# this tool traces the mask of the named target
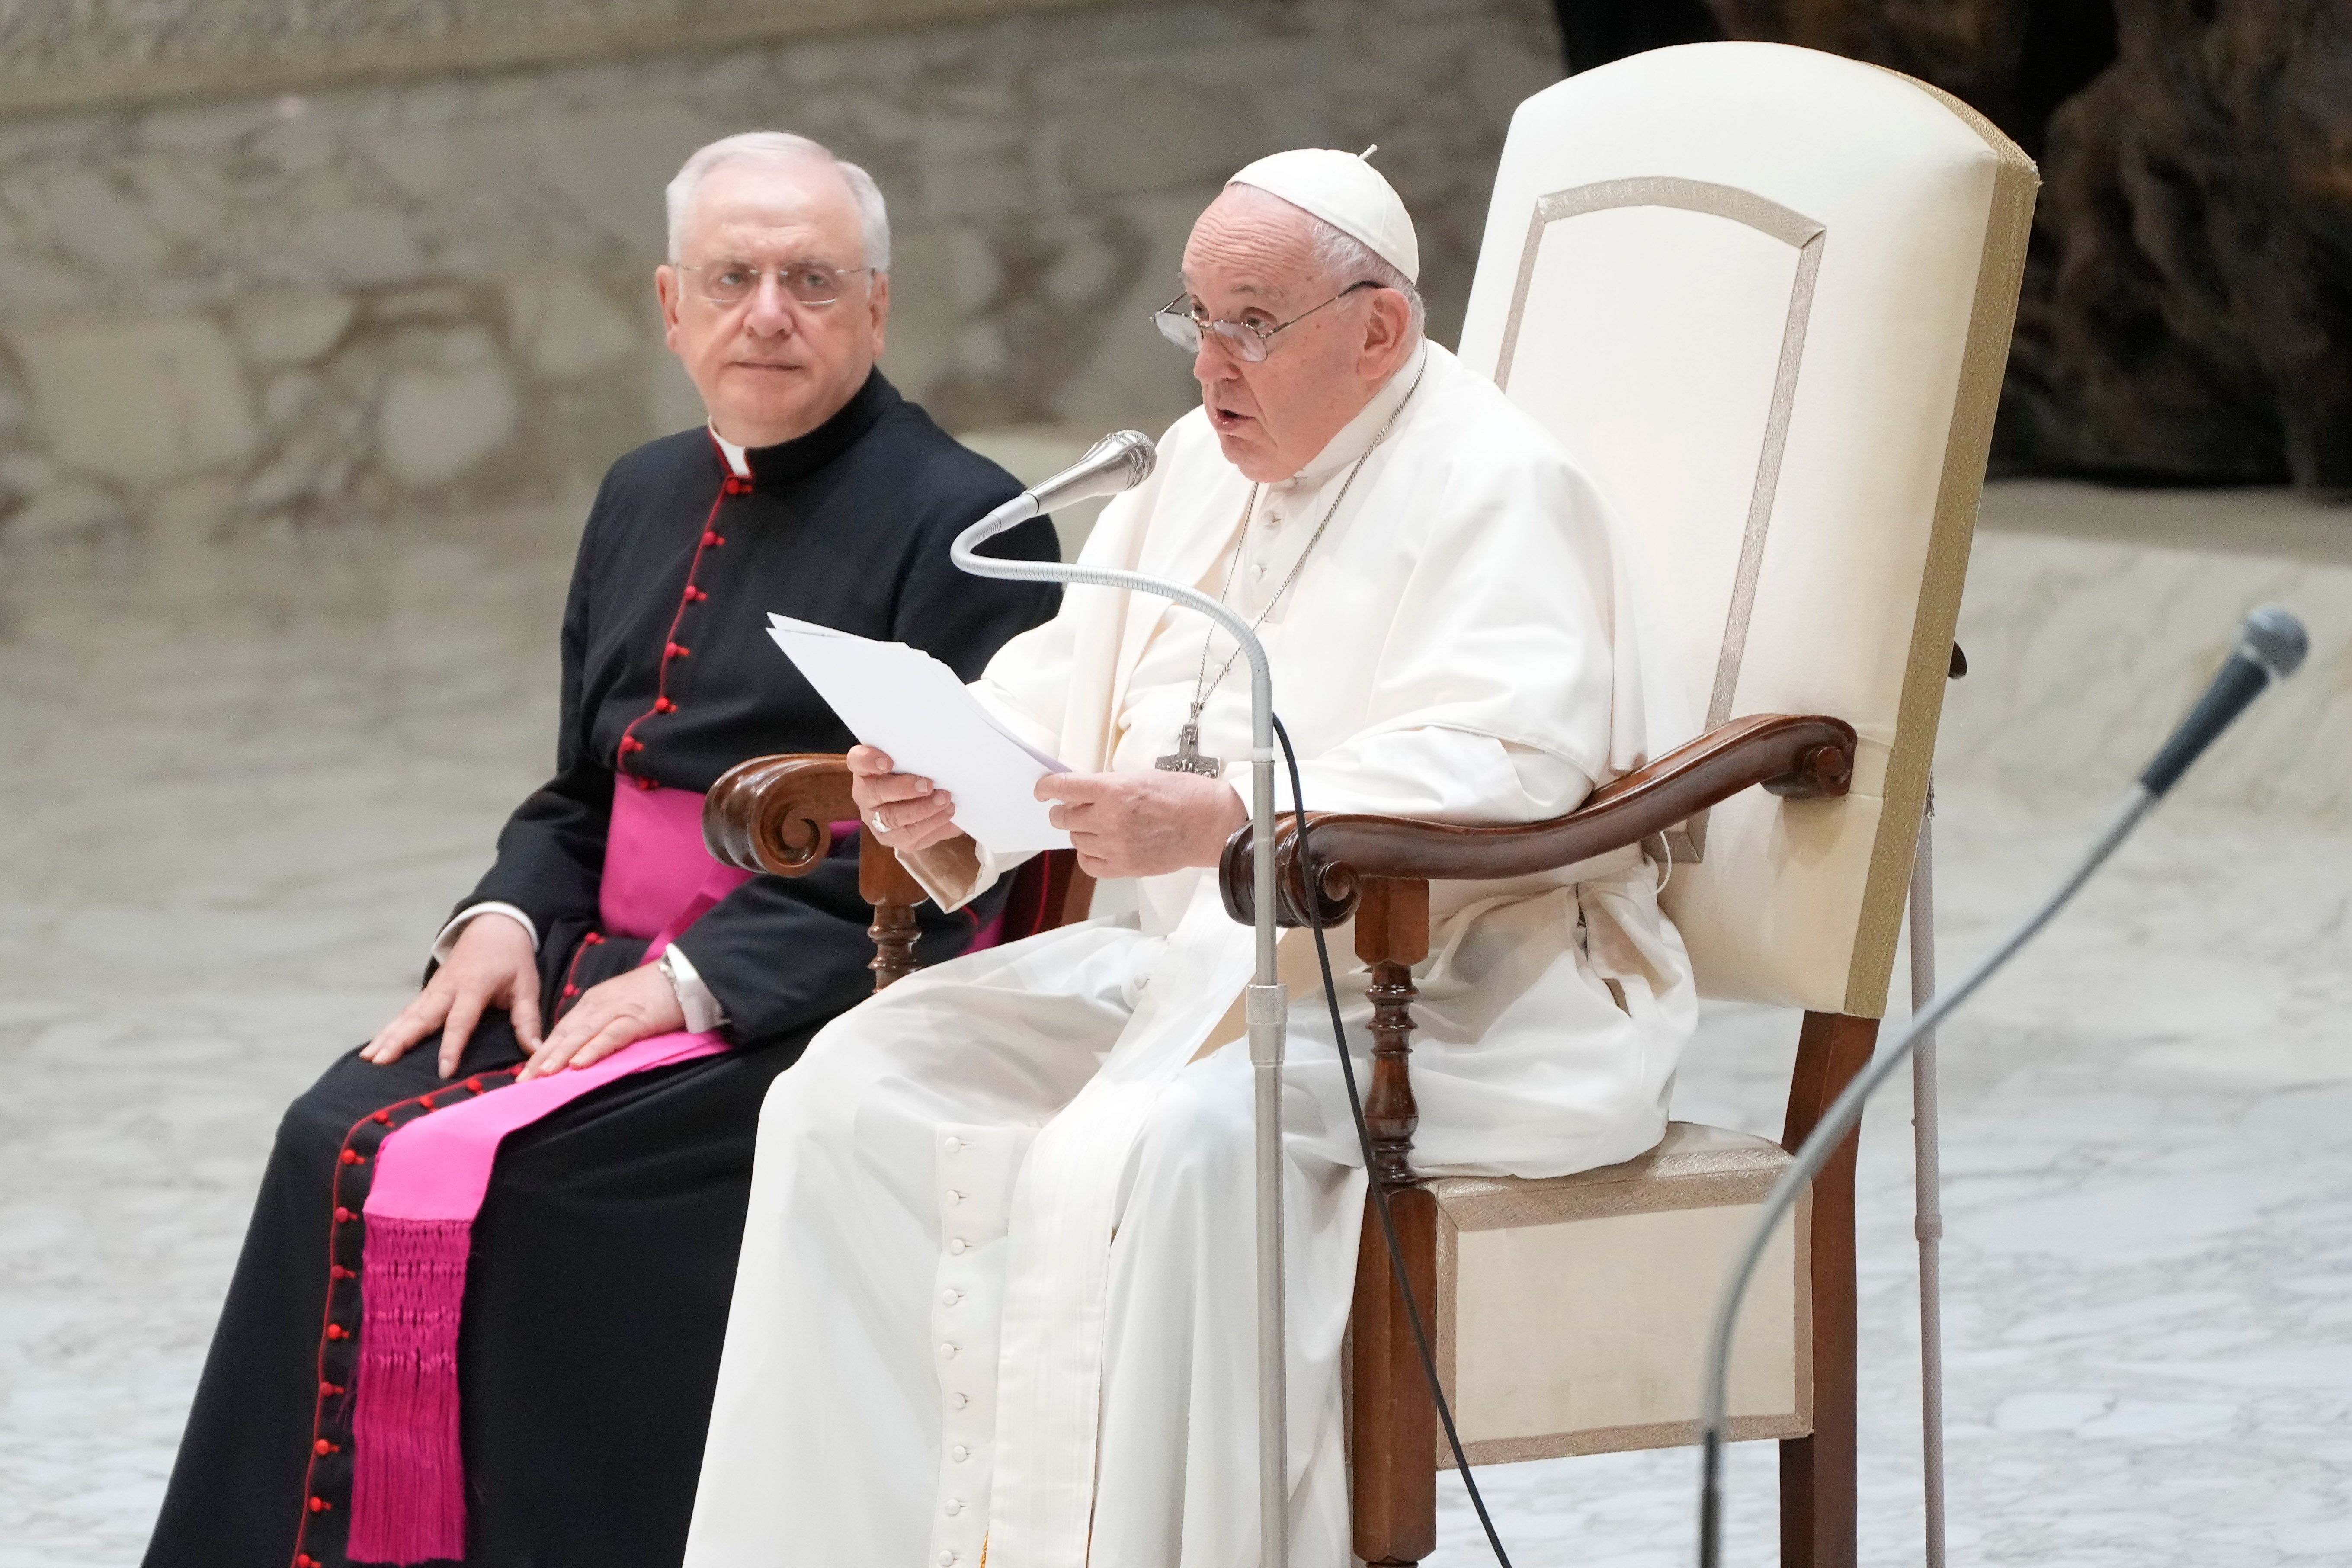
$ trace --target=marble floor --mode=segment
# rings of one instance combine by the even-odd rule
[[[0,557],[0,1568],[131,1563],[142,1549],[278,1106],[403,998],[436,918],[476,875],[497,822],[547,763],[557,606],[578,510],[559,506],[404,530],[251,536],[204,549],[113,538],[60,541]],[[2352,1562],[2352,838],[2337,775],[2250,811],[2198,796],[2159,815],[2066,919],[1945,1037],[1952,1561],[2167,1567]],[[2126,768],[2047,788],[2019,765],[2040,686],[2001,683],[1998,615],[1970,647],[2004,721],[1969,720],[1958,692],[1938,823],[1946,973],[1985,948],[2089,831]],[[1894,1095],[1867,1124],[1862,1167],[1865,1562],[1918,1562],[1916,1356],[1907,1110]],[[1520,1568],[1689,1562],[1694,1458],[1674,1451],[1491,1469],[1486,1482]],[[1775,1131],[1795,1021],[1753,1009],[1715,1012],[1676,1090],[1679,1115]],[[1731,1562],[1771,1561],[1772,1457],[1764,1446],[1734,1450]],[[2077,581],[2042,568],[2043,534],[1988,532],[1976,568],[1985,582]],[[2342,703],[2329,697],[2280,765],[2340,766]],[[1444,1479],[1444,1565],[1483,1562],[1455,1481]],[[2340,686],[2346,638],[2334,632],[2314,659]]]

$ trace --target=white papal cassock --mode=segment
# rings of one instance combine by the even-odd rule
[[[1137,921],[1053,931],[911,976],[828,1026],[767,1097],[734,1304],[687,1560],[691,1568],[1231,1568],[1256,1561],[1251,1079],[1236,999],[1252,969],[1251,934],[1223,914],[1213,872],[1190,870],[1145,880]],[[1276,706],[1300,752],[1308,806],[1500,824],[1560,815],[1600,782],[1688,737],[1636,637],[1634,595],[1606,504],[1549,436],[1442,349],[1427,344],[1298,477],[1263,489],[1243,547],[1244,480],[1197,410],[1169,431],[1152,479],[1106,508],[1084,559],[1200,584],[1255,616],[1273,596],[1360,457],[1370,456],[1265,627]],[[1653,865],[1632,850],[1542,879],[1432,888],[1433,954],[1417,973],[1419,1169],[1549,1176],[1633,1157],[1662,1136],[1666,1087],[1696,1009],[1686,955],[1655,903]],[[1286,1101],[1293,1542],[1301,1568],[1349,1561],[1339,1367],[1366,1184],[1305,932],[1283,947],[1293,1001]],[[1144,769],[1172,749],[1199,672],[1205,618],[1155,598],[1076,586],[1056,619],[1006,646],[976,689],[1010,724],[1077,770]],[[1246,665],[1238,662],[1204,712],[1203,750],[1228,759],[1247,756]],[[932,852],[917,873],[950,907],[1003,870],[983,851],[977,871]],[[1364,1050],[1362,984],[1346,932],[1331,938],[1355,1048]]]

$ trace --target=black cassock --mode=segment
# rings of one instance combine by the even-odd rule
[[[507,1139],[473,1232],[459,1353],[471,1563],[482,1568],[659,1568],[681,1558],[723,1338],[763,1092],[821,1025],[870,992],[868,910],[847,847],[803,879],[755,878],[704,913],[678,942],[727,1015],[733,1050],[608,1084]],[[616,761],[627,775],[698,792],[754,754],[845,751],[853,739],[765,635],[769,611],[927,649],[971,679],[1003,642],[1055,613],[1058,589],[967,576],[948,557],[954,534],[1021,488],[1003,469],[960,447],[877,373],[836,416],[803,438],[749,453],[750,479],[736,479],[707,430],[655,440],[614,465],[588,518],[564,614],[559,773],[519,808],[499,836],[496,864],[467,900],[511,902],[538,923],[544,1012],[642,960],[643,941],[583,939],[593,931]],[[437,1036],[385,1068],[346,1055],[290,1107],[281,1125],[146,1561],[149,1568],[262,1568],[341,1563],[350,1493],[349,1404],[361,1221],[373,1112],[520,1060],[505,1015],[484,1017],[453,1084],[436,1078]],[[919,954],[929,963],[962,950],[993,904],[946,916],[924,905]],[[1051,560],[1055,536],[1042,518],[1006,535],[989,552]]]

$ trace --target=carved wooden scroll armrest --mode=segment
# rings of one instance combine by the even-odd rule
[[[788,877],[803,876],[824,860],[833,847],[832,824],[857,820],[845,759],[836,754],[805,753],[755,758],[735,766],[719,779],[707,797],[702,821],[706,846],[715,859],[740,869]],[[860,895],[875,909],[870,932],[877,950],[872,963],[877,991],[914,970],[915,906],[927,895],[889,848],[866,832],[858,837]]]
[[[1788,799],[1843,795],[1851,780],[1856,738],[1851,725],[1822,716],[1759,715],[1736,720],[1595,792],[1573,814],[1521,826],[1463,827],[1406,818],[1355,814],[1311,814],[1313,847],[1324,921],[1336,924],[1355,911],[1361,882],[1370,879],[1496,880],[1551,870],[1633,845],[1757,784]],[[1286,927],[1305,924],[1306,881],[1297,860],[1296,821],[1286,815],[1276,825],[1278,920]],[[1225,905],[1236,921],[1254,919],[1250,862],[1252,829],[1244,826],[1226,844],[1220,869]]]

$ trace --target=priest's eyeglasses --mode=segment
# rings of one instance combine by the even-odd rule
[[[782,290],[800,304],[814,306],[828,305],[841,299],[848,279],[859,273],[871,273],[872,268],[842,268],[817,262],[793,262],[772,269]],[[764,270],[745,262],[725,261],[698,266],[679,265],[678,271],[695,274],[699,280],[699,292],[713,304],[732,308],[758,293]]]
[[[1153,321],[1163,337],[1188,354],[1198,353],[1204,333],[1214,333],[1225,350],[1243,362],[1260,363],[1267,357],[1272,338],[1357,290],[1382,286],[1370,279],[1359,281],[1289,321],[1275,323],[1260,320],[1228,321],[1209,319],[1199,303],[1192,300],[1188,290],[1154,313]]]

